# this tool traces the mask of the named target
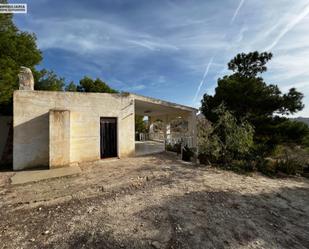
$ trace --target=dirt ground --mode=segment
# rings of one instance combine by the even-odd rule
[[[213,168],[197,167],[177,161],[174,156],[166,154],[119,160],[114,159],[100,162],[80,165],[83,174],[78,175],[13,186],[8,181],[13,172],[0,172],[0,248],[148,248],[309,248],[309,180],[300,177],[280,179],[272,179],[256,174],[249,176],[241,175]]]

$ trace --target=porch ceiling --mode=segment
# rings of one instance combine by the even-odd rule
[[[166,105],[164,102],[160,104],[159,103],[155,103],[148,101],[146,101],[135,99],[135,112],[137,115],[146,116],[152,116],[171,115],[185,115],[192,111],[194,109],[190,110],[185,110],[185,108],[178,107],[177,105],[174,106],[170,105]]]

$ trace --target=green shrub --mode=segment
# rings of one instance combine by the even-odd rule
[[[295,160],[291,159],[287,159],[289,160],[285,160],[277,161],[276,165],[277,169],[277,171],[279,171],[286,174],[291,175],[296,175],[298,172],[299,174],[303,173],[303,167],[300,163]]]
[[[246,160],[233,160],[230,165],[230,169],[236,172],[243,173],[252,172],[254,169],[254,165],[252,161]]]
[[[198,142],[200,158],[205,161],[220,163],[227,167],[234,160],[242,160],[249,154],[253,145],[254,128],[246,121],[238,122],[231,112],[227,110],[223,103],[214,111],[218,116],[217,122],[213,124],[209,123],[206,119],[198,119]]]
[[[201,164],[203,164],[207,165],[215,162],[219,159],[221,151],[221,145],[218,136],[213,133],[213,127],[211,123],[206,119],[202,116],[198,116],[197,129],[197,141],[199,150],[199,154],[198,157],[200,161]]]
[[[205,153],[199,153],[198,157],[200,164],[208,165],[212,164],[210,163],[215,161],[210,157],[212,156]]]
[[[173,151],[173,146],[169,143],[167,143],[165,147],[166,150],[169,151]]]
[[[302,144],[308,151],[309,149],[309,135],[308,135],[304,136],[304,137],[302,141]],[[309,155],[309,150],[308,152]]]
[[[228,163],[235,159],[241,159],[247,155],[250,151],[254,143],[253,142],[254,129],[249,123],[245,121],[237,122],[237,120],[230,111],[227,110],[223,103],[214,111],[218,115],[218,119],[214,126],[214,132],[218,137],[222,148],[221,153],[222,161]]]
[[[286,121],[282,122],[278,125],[276,127],[276,134],[273,135],[279,136],[278,137],[280,142],[288,143],[294,143],[301,144],[305,138],[309,136],[309,129],[308,125],[304,123],[299,121],[295,121],[287,119]]]
[[[171,143],[167,143],[165,147],[167,151],[177,152],[175,153],[180,154],[181,152],[181,143],[179,142],[180,143],[175,143],[173,146]]]
[[[278,163],[277,168],[278,166],[278,171],[288,174],[294,175],[298,173],[302,173],[306,171],[306,167],[308,167],[309,163],[309,153],[308,148],[303,148],[302,146],[295,144],[283,144],[278,146],[277,146],[276,150],[273,152],[272,157],[277,160]]]
[[[277,172],[277,164],[275,160],[269,159],[259,158],[256,162],[256,169],[263,174],[269,176],[274,176]]]
[[[271,156],[274,152],[276,148],[276,146],[272,144],[267,142],[268,141],[263,141],[259,140],[261,141],[256,141],[251,149],[250,154],[253,159],[256,158],[266,158]]]
[[[279,172],[284,173],[288,175],[292,175],[301,174],[303,173],[303,165],[296,160],[287,158],[288,159],[282,160],[278,160],[280,159],[274,160],[275,159],[265,158],[267,159],[262,159],[258,161],[257,166],[257,170],[264,174],[269,176],[273,176],[277,174]]]

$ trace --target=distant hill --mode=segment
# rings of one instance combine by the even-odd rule
[[[302,117],[299,117],[295,118],[291,118],[291,120],[299,121],[305,123],[309,126],[309,118]]]

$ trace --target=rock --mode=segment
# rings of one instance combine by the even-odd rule
[[[161,243],[157,241],[153,241],[151,244],[152,247],[158,249],[162,248],[161,247]]]
[[[277,217],[279,217],[281,216],[277,213],[271,210],[269,211],[271,215],[273,215]]]
[[[34,242],[35,240],[36,239],[33,238],[29,239],[30,242]]]
[[[177,231],[181,232],[182,230],[181,226],[179,224],[177,225],[176,226],[176,233]]]
[[[42,235],[48,235],[50,232],[51,231],[47,230],[43,232]]]
[[[19,90],[34,90],[34,80],[33,75],[31,69],[22,66],[20,69],[20,73],[18,74],[19,80]]]
[[[94,210],[95,212],[95,208],[94,207],[90,207],[87,209],[87,213],[91,214]]]

